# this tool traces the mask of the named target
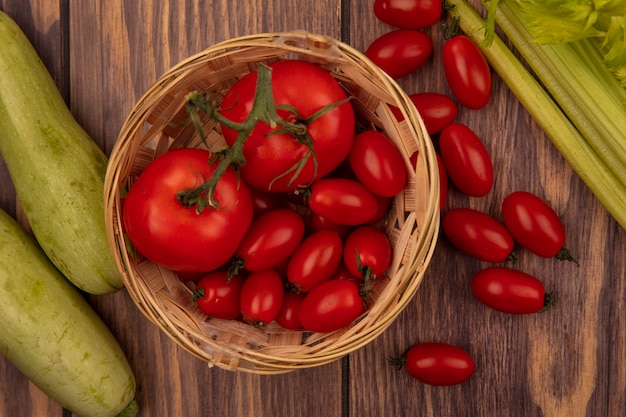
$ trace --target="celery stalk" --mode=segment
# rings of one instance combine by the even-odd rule
[[[508,86],[511,91],[533,118],[578,175],[625,231],[626,229],[626,187],[587,142],[585,138],[573,124],[542,86],[518,59],[502,40],[496,34],[490,44],[482,44],[485,37],[485,22],[475,9],[465,0],[447,0],[448,5],[452,6],[448,13],[459,20],[459,28],[480,47],[493,69]],[[626,171],[622,165],[620,172]]]

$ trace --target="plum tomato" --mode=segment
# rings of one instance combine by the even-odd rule
[[[410,94],[409,98],[416,108],[422,118],[427,131],[431,135],[438,133],[445,127],[453,123],[458,115],[458,106],[450,97],[444,94],[433,92],[418,93]]]
[[[276,323],[285,329],[290,330],[301,330],[302,326],[298,319],[298,309],[305,295],[304,293],[299,293],[291,291],[286,291],[284,295],[282,304],[279,312],[275,319]]]
[[[365,52],[366,57],[369,59],[392,78],[397,79],[408,75],[414,72],[422,66],[428,59],[431,55],[433,48],[433,44],[431,38],[425,33],[419,30],[405,29],[398,29],[381,35],[372,42]]]
[[[358,181],[345,178],[323,178],[313,183],[310,189],[310,194],[308,200],[308,207],[315,213],[325,218],[329,221],[339,224],[353,226],[367,223],[373,219],[378,211],[378,202],[374,194]]]
[[[274,267],[282,262],[287,260],[300,244],[304,236],[305,230],[305,222],[301,215],[290,209],[285,208],[272,210],[254,219],[235,253],[236,258],[234,262],[237,268],[242,267],[249,271],[257,271]]]
[[[498,311],[511,314],[530,314],[542,311],[552,303],[550,295],[546,294],[543,283],[533,276],[524,272],[504,267],[491,267],[479,271],[472,277],[471,288],[472,292],[476,299],[486,306]]]
[[[351,274],[367,281],[383,275],[387,270],[391,263],[392,253],[392,248],[388,236],[382,231],[372,226],[365,225],[355,228],[347,237],[344,244],[343,255],[343,261],[348,270]]]
[[[210,161],[212,153],[201,149],[184,148],[166,152],[153,160],[141,173],[128,191],[123,203],[123,220],[125,231],[131,243],[139,253],[153,262],[182,273],[213,270],[223,265],[232,257],[251,223],[253,212],[250,190],[233,169],[228,168],[218,182],[213,195],[219,207],[206,206],[198,215],[197,206],[185,206],[176,196],[181,191],[195,188],[211,176],[218,164]]]
[[[505,262],[513,257],[514,240],[505,226],[493,217],[480,211],[469,208],[455,208],[445,211],[442,220],[442,230],[451,243],[460,250],[477,259],[488,262],[496,263]]]
[[[240,302],[241,310],[244,321],[259,327],[265,326],[274,320],[278,314],[282,305],[285,291],[281,277],[273,268],[260,271],[256,271],[249,274],[244,283],[241,291]]]
[[[323,230],[330,230],[335,231],[339,234],[342,239],[346,237],[352,229],[351,226],[339,224],[332,222],[321,216],[313,212],[312,211],[308,217],[309,223],[309,232],[314,233]]]
[[[358,180],[375,195],[383,197],[392,197],[401,192],[407,183],[407,174],[403,157],[396,145],[384,133],[374,130],[365,130],[355,136],[352,147],[348,156],[349,165]]]
[[[209,316],[222,319],[234,319],[241,316],[240,300],[243,284],[246,278],[242,275],[236,275],[230,276],[227,270],[217,270],[204,275],[198,282],[192,296],[192,300],[195,301],[199,309]]]
[[[309,292],[318,284],[331,278],[333,274],[341,263],[343,243],[341,238],[337,232],[329,230],[322,230],[307,237],[296,249],[289,259],[287,266],[287,279],[298,292]]]
[[[452,92],[461,104],[470,109],[483,109],[490,100],[492,89],[492,81],[490,68],[486,59],[476,44],[469,38],[463,35],[458,35],[451,38],[444,43],[442,50],[442,58],[445,78]]]
[[[444,128],[439,137],[439,150],[446,170],[453,184],[464,194],[474,197],[481,197],[485,195],[492,189],[494,181],[494,170],[490,155],[479,137],[467,126],[463,124],[455,123]]]
[[[414,378],[423,383],[436,386],[449,386],[459,384],[468,380],[473,374],[475,370],[475,365],[473,359],[467,352],[460,348],[451,344],[435,342],[418,343],[410,347],[401,358],[392,358],[390,361],[392,365],[397,366],[404,365],[407,373]]]
[[[322,283],[317,286],[310,292],[303,299],[298,310],[298,319],[303,328],[309,331],[316,332],[331,332],[347,326],[359,317],[364,310],[364,300],[361,295],[360,286],[355,282],[351,280],[330,280]]]
[[[556,212],[542,199],[536,195],[525,191],[516,191],[505,197],[501,206],[503,222],[514,238],[522,247],[539,256],[547,258],[556,257],[561,260],[575,261],[568,249],[564,248],[566,237],[565,227]]]
[[[281,125],[273,128],[261,121],[246,139],[243,150],[246,163],[240,167],[241,174],[251,187],[264,191],[285,192],[308,186],[315,180],[333,171],[347,156],[353,141],[355,126],[355,114],[349,100],[332,109],[327,107],[348,99],[345,90],[329,72],[315,64],[298,60],[282,60],[270,65],[272,72],[272,88],[278,115],[283,119],[306,127],[306,135],[285,132]],[[227,93],[221,105],[220,114],[231,121],[241,123],[249,116],[255,96],[258,72],[254,70],[236,82]],[[223,133],[228,145],[232,146],[238,136],[236,131],[223,127]],[[315,114],[324,108],[330,110],[321,115]],[[298,171],[299,163],[303,163],[302,169]]]
[[[272,210],[286,207],[284,199],[280,198],[280,194],[260,191],[260,190],[254,188],[250,188],[253,204],[253,213],[255,217]]]
[[[437,23],[441,18],[443,7],[442,0],[375,0],[373,7],[375,16],[382,22],[399,28],[410,29],[418,29],[427,28]]]

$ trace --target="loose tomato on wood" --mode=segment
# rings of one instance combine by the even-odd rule
[[[370,45],[365,52],[366,57],[367,57],[391,77],[395,79],[403,77],[414,72],[426,62],[432,53],[433,46],[431,38],[425,33],[418,30],[400,29],[394,31],[388,32],[375,39]]]
[[[378,211],[378,202],[376,198],[367,188],[357,181],[352,180],[345,178],[324,178],[313,183],[310,190],[310,195],[308,199],[308,205],[312,211],[332,222],[339,224],[353,226],[367,223],[374,218]]]
[[[416,93],[409,95],[409,98],[416,108],[422,118],[427,131],[431,135],[438,133],[446,127],[454,122],[458,114],[458,106],[450,97],[444,94],[432,92],[425,92],[421,93]]]
[[[330,73],[315,64],[298,60],[282,60],[270,65],[272,72],[272,89],[276,105],[281,107],[277,111],[281,118],[304,125],[312,145],[312,150],[304,140],[297,138],[293,133],[281,132],[282,126],[272,128],[263,122],[259,123],[246,140],[243,151],[246,162],[240,169],[243,177],[251,186],[263,191],[284,192],[306,186],[335,169],[347,157],[354,136],[355,122],[354,110],[348,101],[311,120],[307,120],[319,111],[347,99],[346,92]],[[249,115],[254,101],[258,72],[254,70],[237,81],[227,93],[221,105],[221,115],[235,122],[243,122]],[[223,126],[223,133],[227,143],[232,147],[237,137],[237,132]],[[297,173],[298,164],[304,159],[305,163],[301,172]]]
[[[483,109],[490,100],[492,89],[491,71],[487,61],[481,51],[471,39],[462,35],[457,35],[446,41],[442,49],[442,56],[445,78],[454,95],[462,105],[471,109]]]
[[[397,367],[404,366],[408,374],[419,381],[430,385],[439,386],[449,386],[459,384],[468,380],[473,374],[475,370],[475,365],[471,356],[464,350],[456,346],[445,343],[430,342],[417,344],[410,347],[401,358],[391,358],[390,363]]]
[[[503,200],[501,208],[504,224],[519,244],[534,254],[547,258],[556,257],[562,260],[576,261],[564,246],[566,239],[565,227],[556,212],[542,199],[534,194],[524,191],[518,191],[510,194]]]
[[[246,278],[242,275],[238,275],[230,276],[227,270],[219,270],[204,275],[199,281],[192,296],[192,300],[195,301],[199,309],[206,314],[212,317],[223,319],[234,319],[241,316],[240,300],[243,284]]]
[[[442,230],[451,243],[460,250],[477,259],[488,262],[499,263],[511,258],[514,245],[513,238],[505,226],[493,217],[485,213],[469,208],[454,208],[445,212],[442,219]]]
[[[315,332],[331,332],[342,328],[348,325],[358,318],[364,310],[364,300],[360,293],[360,286],[352,280],[341,280],[337,279],[323,282],[317,286],[309,293],[305,297],[302,301],[298,310],[298,319],[304,329]]]
[[[545,293],[545,289],[543,283],[533,276],[524,272],[502,267],[490,267],[477,272],[472,279],[471,286],[472,292],[476,299],[486,306],[501,312],[512,314],[530,314],[539,312],[553,303],[551,297]]]
[[[309,292],[318,284],[331,278],[341,262],[342,256],[343,243],[341,238],[337,232],[329,230],[322,230],[311,235],[304,240],[296,249],[289,259],[287,266],[287,280],[300,292]]]
[[[284,288],[282,280],[277,272],[271,268],[265,270],[252,272],[246,279],[243,285],[240,298],[240,302],[243,319],[247,322],[256,326],[265,326],[274,320],[280,311],[283,302],[284,294]]]
[[[410,29],[428,28],[438,22],[441,18],[443,6],[442,5],[442,0],[375,0],[373,8],[375,16],[381,21],[385,23],[399,28]]]
[[[463,124],[455,123],[444,128],[439,137],[440,154],[447,172],[454,185],[464,194],[475,197],[481,197],[485,195],[492,189],[494,181],[494,170],[490,155],[479,137],[467,126]]]
[[[250,190],[233,169],[227,169],[217,184],[213,195],[219,207],[207,207],[198,215],[196,206],[185,207],[177,197],[177,193],[186,189],[192,189],[210,178],[218,163],[208,163],[212,155],[206,150],[185,148],[167,152],[156,158],[143,170],[126,195],[123,208],[123,220],[125,231],[136,250],[151,261],[180,272],[211,271],[223,265],[233,256],[252,220],[253,211]]]
[[[305,225],[303,217],[294,211],[286,208],[272,210],[256,218],[248,229],[235,253],[236,259],[234,265],[235,269],[242,267],[249,271],[256,271],[271,268],[287,260],[300,244],[304,236],[305,230]]]
[[[375,195],[383,197],[392,197],[401,192],[407,183],[407,174],[403,157],[396,145],[384,134],[375,130],[365,130],[355,136],[348,158],[349,164],[356,178]]]
[[[391,263],[392,253],[391,244],[387,235],[380,230],[372,226],[360,226],[351,232],[345,240],[343,252],[343,261],[349,272],[353,275],[365,280],[374,279],[384,274],[387,270]]]

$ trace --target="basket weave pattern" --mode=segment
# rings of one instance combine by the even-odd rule
[[[206,362],[226,369],[268,374],[284,372],[331,362],[365,345],[387,328],[412,298],[420,284],[432,256],[439,228],[439,181],[435,153],[422,121],[408,98],[398,85],[357,51],[347,45],[328,37],[301,32],[253,35],[225,41],[187,59],[165,73],[137,103],[123,126],[110,158],[105,187],[105,210],[108,238],[128,292],[142,313],[187,351]],[[269,63],[282,59],[301,59],[316,63],[328,70],[344,87],[351,96],[359,125],[380,129],[394,141],[404,156],[409,176],[407,186],[394,200],[387,215],[385,227],[395,253],[387,275],[378,279],[371,295],[373,302],[369,310],[352,325],[331,334],[289,331],[273,323],[261,329],[238,321],[209,318],[198,310],[190,298],[192,291],[174,272],[128,252],[121,217],[123,201],[120,197],[149,162],[167,150],[184,147],[205,147],[192,124],[186,125],[185,97],[190,91],[211,92],[219,100],[240,77],[256,69],[259,62]],[[210,151],[220,149],[224,144],[219,125],[210,121],[204,125]],[[399,123],[389,106],[399,107],[405,119]],[[409,158],[418,151],[417,165],[413,167]]]

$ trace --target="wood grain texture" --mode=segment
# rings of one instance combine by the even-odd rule
[[[210,367],[187,354],[139,313],[126,291],[88,299],[118,338],[137,376],[141,416],[292,416],[367,417],[371,416],[484,417],[621,417],[626,409],[626,234],[609,216],[501,81],[494,77],[494,94],[487,108],[478,112],[461,108],[458,121],[471,127],[483,140],[493,158],[496,174],[495,188],[484,198],[469,198],[451,189],[447,207],[472,207],[499,216],[500,201],[511,191],[524,189],[545,197],[562,217],[568,232],[567,245],[579,259],[580,265],[537,257],[518,248],[519,260],[516,267],[539,277],[558,300],[556,308],[538,315],[519,317],[492,312],[473,300],[468,283],[473,273],[487,265],[459,253],[441,236],[431,265],[417,294],[395,323],[372,343],[343,360],[325,366],[277,376],[238,374]],[[0,7],[18,21],[52,73],[78,121],[108,154],[113,146],[122,123],[135,102],[164,71],[181,60],[221,40],[250,33],[302,29],[341,38],[362,51],[379,35],[393,29],[375,20],[370,1],[293,0],[237,1],[166,0],[74,2],[65,0],[0,0]],[[477,363],[476,375],[465,384],[447,388],[422,385],[387,365],[387,357],[397,355],[413,343],[433,340],[456,344],[471,353]],[[0,415],[15,417],[67,416],[67,412],[43,395],[7,361],[0,358]],[[417,74],[398,80],[408,93],[434,91],[449,93],[440,62],[441,26],[426,29],[437,45],[430,60]],[[16,216],[16,202],[9,175],[0,160],[0,206]]]

